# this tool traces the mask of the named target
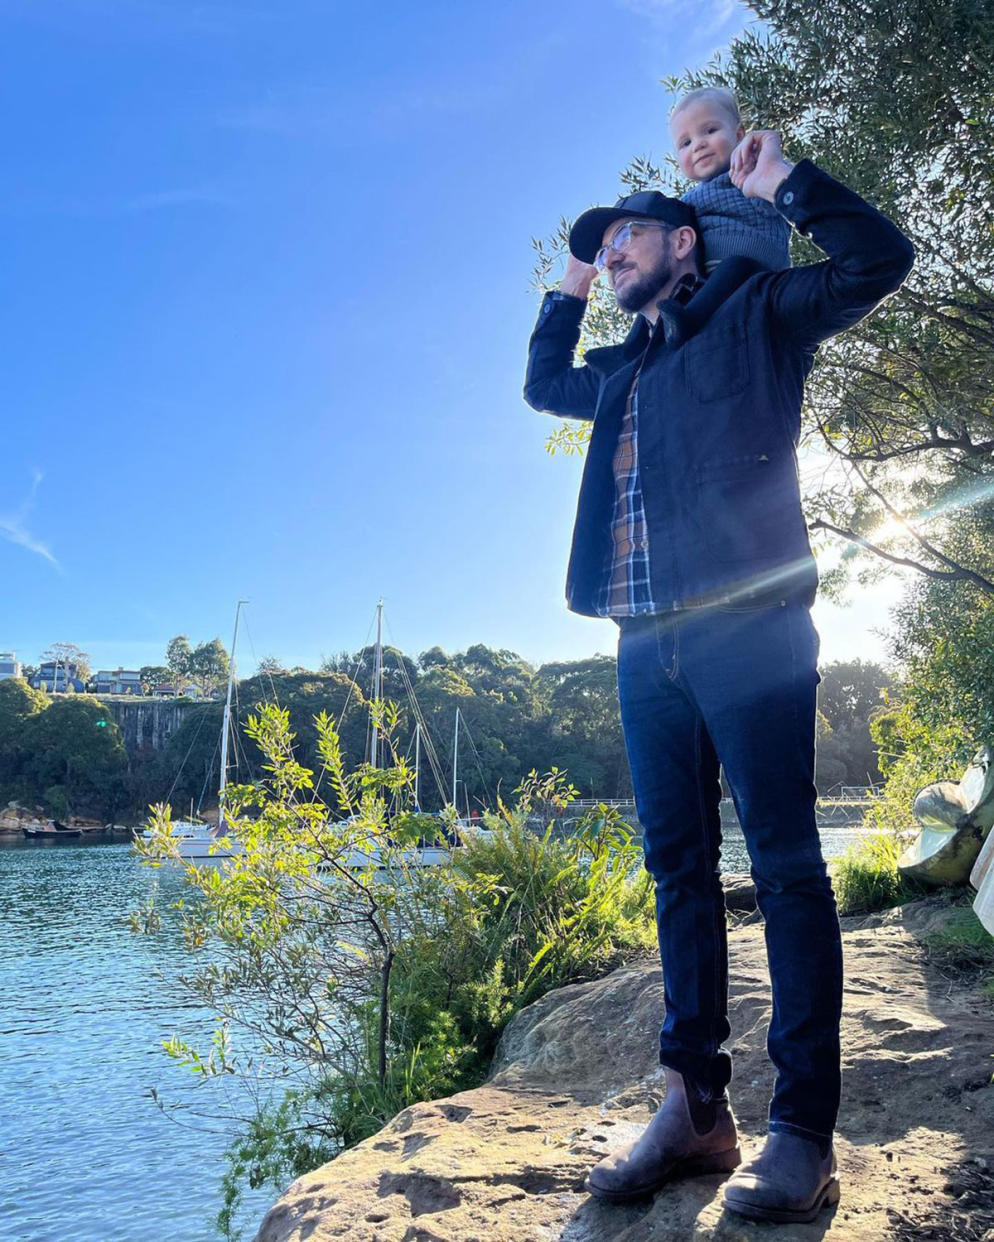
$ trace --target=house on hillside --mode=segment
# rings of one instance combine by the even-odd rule
[[[114,670],[101,670],[96,673],[92,683],[93,693],[100,695],[139,695],[144,694],[139,670],[126,670],[122,668]]]
[[[0,680],[15,678],[21,678],[23,675],[23,668],[22,663],[16,660],[16,653],[12,652],[0,652]]]
[[[83,682],[79,677],[77,664],[71,661],[67,664],[63,661],[46,661],[40,665],[38,671],[30,680],[29,684],[36,689],[41,689],[51,693],[64,693],[71,690],[81,694],[86,689]]]

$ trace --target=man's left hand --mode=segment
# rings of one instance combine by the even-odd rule
[[[778,187],[795,166],[783,157],[781,138],[778,132],[771,130],[750,131],[739,143],[732,154],[729,169],[732,182],[747,197],[760,197],[772,203]]]

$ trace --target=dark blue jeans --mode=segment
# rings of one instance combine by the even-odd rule
[[[724,902],[720,879],[719,763],[732,791],[749,854],[765,931],[773,1004],[767,1049],[777,1071],[769,1128],[824,1139],[834,1130],[840,1095],[841,942],[836,907],[815,824],[814,753],[818,639],[805,604],[788,602],[752,608],[712,608],[624,620],[620,633],[618,671],[621,714],[644,841],[646,867],[655,879],[657,927],[664,979],[666,1015],[660,1038],[660,1062],[716,1093],[731,1080],[731,1057],[722,1046],[730,1032],[727,1011],[728,968]]]

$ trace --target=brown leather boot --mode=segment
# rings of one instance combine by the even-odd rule
[[[667,1087],[665,1099],[641,1137],[635,1142],[605,1158],[592,1169],[584,1184],[585,1188],[600,1199],[613,1203],[622,1203],[651,1195],[669,1180],[734,1170],[741,1160],[734,1118],[726,1096],[704,1102],[688,1099],[683,1076],[667,1068],[665,1075]]]
[[[786,1223],[807,1223],[813,1221],[822,1209],[838,1203],[840,1196],[834,1153],[830,1144],[825,1151],[814,1141],[785,1132],[772,1132],[768,1137],[760,1155],[738,1170],[727,1184],[724,1196],[724,1207],[748,1219]]]

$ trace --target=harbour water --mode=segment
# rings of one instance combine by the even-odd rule
[[[232,1117],[248,1112],[245,1097],[218,1083],[204,1084],[166,1058],[161,1042],[176,1033],[204,1048],[212,1030],[211,1014],[192,1002],[177,980],[190,960],[176,925],[153,937],[132,934],[127,920],[157,886],[164,907],[184,883],[179,872],[142,867],[128,844],[12,843],[0,848],[0,1052],[0,1234],[17,1242],[218,1242],[212,1219],[221,1205],[222,1154],[237,1127]],[[238,1221],[247,1240],[276,1194],[269,1188],[248,1193]],[[739,828],[725,828],[723,871],[747,871],[748,862]],[[859,832],[851,827],[823,830],[826,855],[840,855]]]
[[[721,870],[723,874],[743,874],[749,872],[749,858],[741,828],[736,824],[722,826]],[[827,860],[839,858],[868,831],[859,824],[828,824],[820,826],[820,836],[824,855]]]
[[[247,1112],[246,1100],[225,1083],[201,1083],[166,1057],[161,1042],[175,1033],[204,1048],[212,1030],[211,1015],[190,1000],[176,980],[189,959],[176,926],[154,937],[134,935],[127,919],[157,885],[165,904],[183,882],[178,872],[142,867],[128,844],[88,845],[54,843],[11,844],[0,849],[0,1234],[17,1242],[218,1242],[212,1219],[221,1205],[222,1155],[237,1126],[229,1115]],[[250,1240],[275,1191],[250,1192],[239,1220]]]

